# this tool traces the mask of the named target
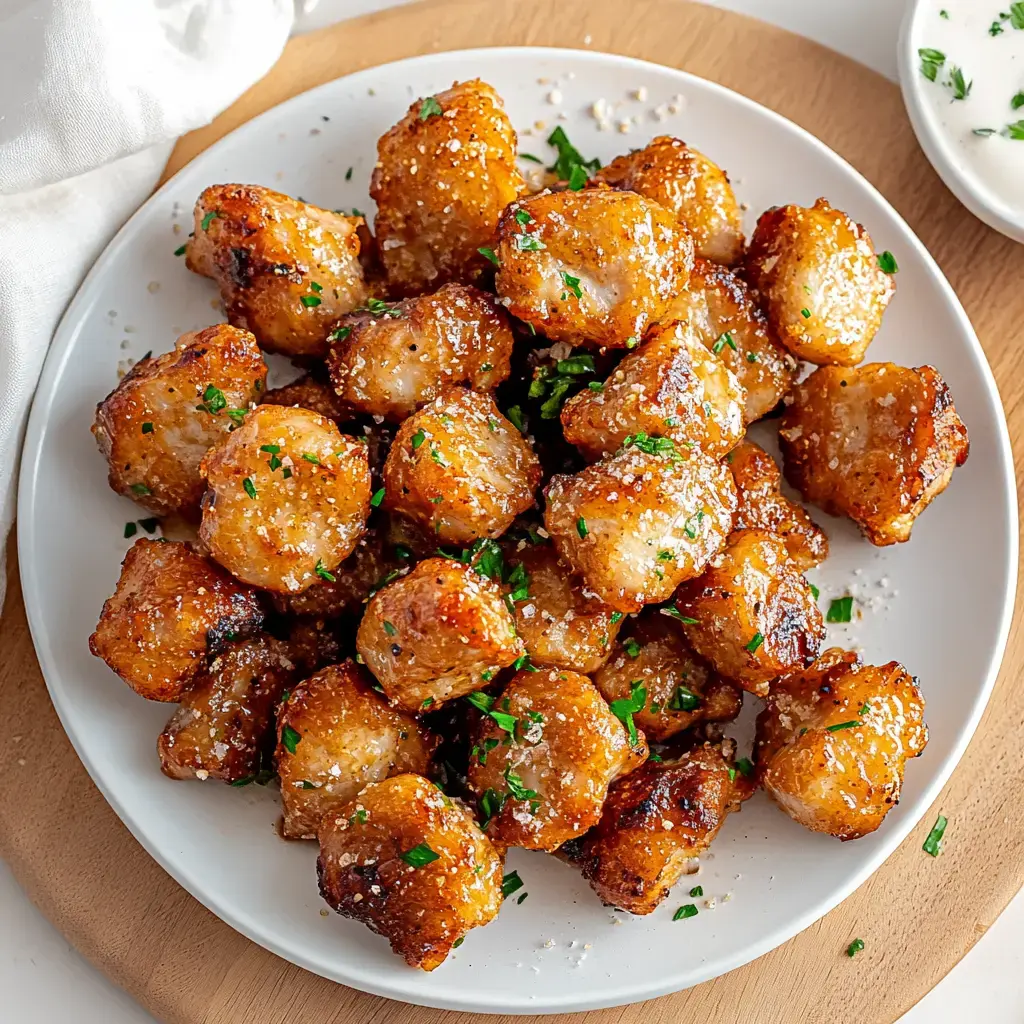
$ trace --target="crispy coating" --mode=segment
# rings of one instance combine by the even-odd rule
[[[581,191],[543,192],[509,205],[499,223],[497,290],[510,312],[550,339],[577,345],[584,341],[615,348],[625,347],[630,339],[641,339],[649,326],[662,318],[672,300],[686,284],[693,264],[693,242],[667,209],[634,193],[602,188],[588,188]]]
[[[187,268],[217,281],[230,324],[252,331],[262,348],[294,357],[324,357],[329,334],[336,319],[366,301],[367,291],[359,258],[360,242],[357,229],[363,222],[362,217],[346,217],[257,185],[212,185],[200,195],[195,206],[193,235],[186,247]]]
[[[744,434],[744,391],[731,371],[700,343],[693,331],[684,324],[676,323],[651,329],[645,342],[621,361],[599,390],[585,388],[562,407],[561,420],[566,440],[576,445],[587,458],[595,459],[616,451],[628,435],[640,433],[671,438],[679,446],[697,447],[716,458],[726,455]]]
[[[610,787],[599,824],[584,838],[578,860],[584,876],[604,903],[638,915],[649,914],[661,903],[686,870],[689,862],[707,850],[730,812],[739,810],[743,801],[752,793],[752,785],[731,767],[718,746],[704,744],[671,761],[651,762]]]
[[[109,466],[109,484],[116,492],[134,500],[157,515],[177,514],[198,521],[200,500],[205,487],[198,468],[206,451],[234,427],[239,417],[258,399],[268,372],[252,334],[221,323],[200,331],[183,334],[170,352],[140,360],[98,406],[92,431]]]
[[[846,840],[863,837],[877,829],[891,808],[898,803],[907,759],[922,754],[929,737],[923,719],[924,701],[917,683],[897,661],[880,666],[863,666],[853,654],[834,647],[823,654],[813,666],[777,680],[757,721],[757,778],[780,808],[807,828]]]
[[[735,529],[760,529],[779,535],[785,542],[790,558],[802,572],[824,562],[828,554],[828,538],[822,529],[818,527],[803,508],[780,493],[781,473],[773,458],[757,444],[745,439],[729,454],[728,462],[737,487],[738,503],[734,525]]]
[[[321,668],[337,663],[341,656],[341,647],[335,621],[311,617],[294,617],[288,624],[288,634],[287,645],[290,656],[301,671],[300,678],[305,678]]]
[[[721,548],[731,530],[736,503],[735,485],[727,466],[696,450],[653,455],[634,444],[572,475],[553,475],[546,488],[545,525],[563,559],[584,578],[588,587],[613,608],[626,613],[667,600],[681,582],[699,574]]]
[[[353,313],[339,321],[327,361],[333,384],[344,402],[362,413],[399,422],[438,396],[447,385],[462,384],[476,391],[490,391],[507,378],[514,339],[507,315],[491,296],[471,286],[451,282],[434,293],[397,302],[374,304],[373,311]]]
[[[275,592],[298,593],[319,582],[349,555],[364,532],[370,505],[370,476],[366,445],[340,433],[335,423],[310,410],[263,404],[249,414],[242,426],[206,455],[201,466],[209,488],[204,498],[200,537],[215,559],[240,580]]]
[[[502,901],[502,856],[461,804],[446,797],[434,784],[415,774],[403,774],[369,786],[355,798],[324,819],[319,832],[320,854],[317,866],[321,895],[336,912],[361,922],[389,940],[393,951],[411,966],[431,971],[441,964],[454,946],[473,928],[487,923],[496,916]]]
[[[468,784],[479,799],[486,834],[501,845],[550,850],[580,836],[598,821],[610,782],[645,762],[649,749],[641,732],[632,746],[626,729],[587,677],[568,671],[548,669],[537,672],[519,671],[493,704],[494,715],[482,715],[473,733],[473,751],[469,763]]]
[[[140,538],[126,553],[115,592],[104,604],[95,632],[89,638],[90,651],[101,659],[139,694],[153,700],[178,702],[209,651],[215,651],[227,641],[255,634],[263,622],[263,613],[255,594],[182,542],[166,542]]]
[[[475,283],[488,275],[492,265],[478,249],[493,247],[500,212],[526,188],[515,163],[516,136],[498,93],[488,84],[476,78],[413,104],[403,119],[378,140],[378,161],[372,176],[369,193],[378,206],[374,227],[390,295],[419,295],[451,281]]]
[[[465,545],[480,537],[497,537],[504,533],[517,515],[534,505],[534,492],[541,479],[541,466],[527,439],[503,416],[491,396],[452,386],[402,424],[386,460],[383,476],[385,488],[384,506],[433,532],[440,543]]]
[[[320,670],[292,691],[278,713],[275,758],[280,778],[283,810],[282,834],[288,838],[314,838],[325,814],[334,814],[369,784],[406,772],[427,773],[437,741],[412,717],[390,707],[372,688],[373,678],[352,659]]]
[[[182,694],[181,703],[158,738],[157,747],[163,773],[173,779],[213,778],[232,783],[254,776],[259,768],[263,743],[272,726],[275,707],[287,685],[294,679],[297,668],[286,645],[265,634],[249,640],[230,644],[199,671],[188,690]]]
[[[779,434],[786,478],[806,498],[833,515],[847,515],[873,544],[882,546],[909,540],[915,518],[948,486],[954,469],[965,463],[969,451],[968,430],[956,412],[951,392],[938,372],[931,366],[908,368],[889,363],[871,363],[855,369],[821,367],[795,388],[781,423]]]
[[[593,682],[608,702],[630,698],[634,685],[640,681],[646,694],[643,709],[633,714],[635,723],[651,741],[664,742],[700,721],[721,722],[733,720],[739,713],[742,700],[741,689],[721,678],[694,653],[684,638],[680,625],[658,609],[647,608],[627,624],[607,661],[593,673]]]
[[[663,321],[667,323],[676,320],[686,323],[709,349],[731,370],[745,391],[745,421],[750,423],[762,418],[775,408],[796,378],[797,361],[780,343],[762,311],[757,306],[746,283],[735,273],[727,268],[705,260],[697,259],[687,287],[683,289],[673,302]]]
[[[676,606],[681,615],[694,622],[682,624],[689,644],[720,674],[759,696],[765,696],[770,681],[784,672],[812,663],[825,636],[825,626],[810,586],[790,560],[784,539],[767,531],[746,529],[734,532],[721,552],[701,576],[683,583],[676,595]]]
[[[867,230],[820,197],[811,209],[793,205],[772,208],[761,215],[747,251],[745,267],[748,281],[760,294],[762,305],[780,341],[797,357],[819,365],[833,364],[852,366],[860,362],[880,325],[886,307],[896,289],[893,277],[881,269]]]
[[[353,418],[353,412],[330,387],[307,374],[294,381],[281,387],[266,392],[262,400],[263,404],[270,404],[309,409],[338,424],[346,423]]]
[[[723,264],[735,264],[743,255],[742,215],[727,174],[706,156],[677,138],[669,136],[657,136],[647,146],[618,157],[596,173],[595,180],[620,189],[630,190],[657,202],[672,212],[692,236],[697,256]]]
[[[555,667],[585,674],[593,672],[608,659],[623,616],[587,590],[583,582],[559,557],[552,544],[527,545],[520,549],[506,545],[506,562],[514,574],[518,565],[526,575],[528,597],[515,601],[515,624],[534,665]],[[515,596],[517,586],[513,585],[506,588]]]
[[[411,572],[384,587],[370,599],[357,633],[356,648],[393,705],[414,712],[437,708],[444,702],[486,686],[490,678],[525,652],[498,584],[460,562],[444,558],[430,558],[417,564]]]

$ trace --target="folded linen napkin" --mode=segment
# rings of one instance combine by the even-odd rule
[[[0,453],[0,604],[7,584],[3,545],[14,517],[18,459],[27,413],[49,343],[62,313],[91,264],[124,221],[152,191],[176,137],[211,120],[272,67],[287,40],[295,14],[293,0],[0,0]]]

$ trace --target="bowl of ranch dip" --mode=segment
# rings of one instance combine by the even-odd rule
[[[899,46],[899,78],[909,117],[922,148],[944,183],[976,217],[1009,237],[1024,243],[1024,1],[1000,5],[998,0],[911,0],[903,23]]]

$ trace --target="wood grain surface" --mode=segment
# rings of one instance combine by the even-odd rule
[[[1024,247],[1012,245],[971,217],[942,186],[915,144],[896,86],[857,64],[804,39],[740,16],[677,0],[636,0],[626,9],[620,0],[558,5],[548,0],[433,0],[356,20],[291,42],[277,66],[217,121],[179,141],[167,169],[168,176],[216,139],[261,111],[306,89],[354,70],[428,51],[497,44],[586,45],[684,68],[752,97],[806,127],[853,164],[886,195],[933,253],[963,302],[987,351],[1006,408],[1018,466],[1024,449],[1024,377],[1020,367],[1020,324],[1024,323]],[[60,728],[37,667],[20,597],[12,546],[10,590],[0,627],[0,851],[38,906],[88,958],[166,1024],[378,1024],[455,1022],[457,1014],[409,1007],[334,985],[278,959],[228,928],[184,892],[138,845],[95,789]],[[938,982],[981,936],[1024,882],[1024,774],[1019,769],[1020,736],[1024,733],[1024,644],[1017,615],[997,689],[973,743],[931,813],[869,882],[823,920],[756,962],[694,989],[634,1007],[580,1014],[589,1024],[665,1024],[683,1020],[714,1024],[890,1024]],[[946,851],[934,861],[921,853],[921,843],[939,809],[951,818]],[[841,953],[853,936],[864,938],[866,949],[852,961]]]

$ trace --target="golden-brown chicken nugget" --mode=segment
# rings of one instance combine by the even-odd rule
[[[194,231],[186,246],[187,268],[217,282],[230,324],[252,331],[262,348],[294,357],[324,357],[334,321],[366,300],[367,290],[359,257],[361,245],[357,229],[364,223],[362,217],[347,217],[260,186],[229,184],[208,187],[198,198],[194,213]]]
[[[880,326],[885,309],[896,289],[892,274],[882,269],[883,259],[876,255],[867,229],[821,198],[810,208],[791,205],[769,209],[760,217],[746,254],[746,277],[760,295],[762,305],[780,341],[797,357],[819,365],[830,364],[853,366],[860,362]]]
[[[502,857],[463,806],[417,775],[405,773],[367,787],[355,798],[324,819],[319,832],[320,854],[317,864],[321,895],[336,912],[361,922],[389,940],[392,950],[412,966],[429,971],[437,967],[472,928],[488,923],[497,915],[502,899]]]
[[[289,838],[314,838],[323,815],[334,813],[369,784],[405,772],[427,774],[437,740],[413,718],[390,707],[374,688],[372,677],[351,659],[323,669],[293,689],[278,713],[275,759],[280,777],[283,809],[282,835]]]
[[[333,571],[353,551],[366,526],[371,497],[367,445],[340,433],[335,423],[310,410],[263,404],[248,415],[242,425],[204,458],[201,469],[209,487],[204,499],[200,537],[215,559],[240,580],[275,592],[296,593],[333,576]]]
[[[609,783],[646,761],[648,750],[643,734],[637,731],[624,704],[611,709],[587,677],[558,669],[519,672],[497,698],[475,693],[469,699],[482,713],[474,732],[468,777],[470,787],[477,795],[485,833],[502,845],[551,850],[583,834],[598,821]]]
[[[490,272],[492,265],[480,249],[494,247],[500,212],[526,188],[516,165],[516,136],[499,95],[486,82],[476,79],[454,84],[451,89],[414,102],[403,119],[378,140],[378,159],[370,185],[370,194],[378,206],[374,227],[390,294],[419,295],[451,281],[475,283]]]
[[[259,630],[264,615],[255,594],[183,542],[158,541],[141,538],[126,553],[115,592],[104,604],[97,627],[89,641],[90,652],[101,659],[139,694],[153,700],[177,702],[209,653],[231,640],[246,637]]]
[[[581,191],[543,192],[509,205],[501,216],[497,254],[500,265],[495,286],[508,311],[548,338],[576,345],[584,341],[618,349],[640,340],[650,325],[661,320],[674,298],[686,285],[693,263],[693,241],[668,210],[636,194],[607,188],[588,188]]]
[[[450,283],[433,294],[392,303],[370,299],[368,311],[350,314],[337,324],[327,362],[334,386],[345,403],[362,413],[399,422],[438,396],[447,385],[464,385],[478,392],[490,391],[507,378],[514,339],[507,315],[490,295],[472,286]]]
[[[183,334],[170,352],[140,360],[98,407],[92,431],[109,466],[109,486],[158,515],[179,514],[191,520],[199,520],[199,503],[205,487],[199,464],[209,448],[234,428],[252,404],[258,401],[268,372],[252,334],[221,323],[200,331]]]
[[[693,237],[697,256],[723,264],[734,264],[741,258],[743,251],[742,213],[726,173],[706,156],[677,138],[669,136],[657,136],[647,146],[618,157],[596,173],[596,180],[620,189],[629,190],[656,201],[673,213]]]
[[[856,655],[833,647],[824,653],[813,666],[776,680],[757,723],[757,777],[779,807],[807,828],[846,840],[859,838],[876,830],[899,799],[907,759],[921,754],[927,742],[927,729],[923,721],[924,701],[917,683],[897,661],[881,666],[861,666]]]
[[[909,540],[916,517],[947,487],[955,468],[965,463],[969,450],[967,429],[955,410],[952,395],[939,373],[931,366],[908,368],[889,363],[872,363],[853,369],[821,367],[794,389],[779,429],[786,478],[803,496],[831,514],[849,516],[873,544],[881,546]]]

